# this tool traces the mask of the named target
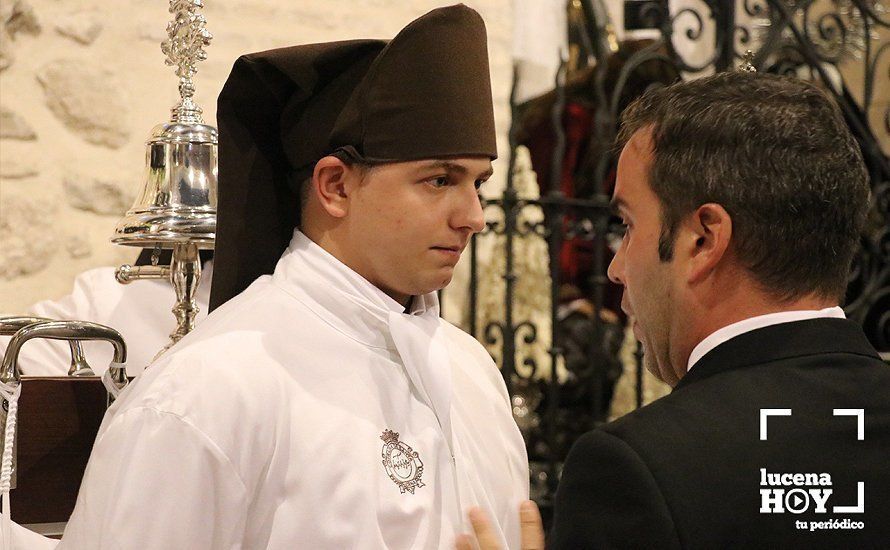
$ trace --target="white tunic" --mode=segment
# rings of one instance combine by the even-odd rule
[[[215,312],[125,390],[103,421],[61,548],[216,549],[452,548],[456,533],[470,530],[464,519],[469,506],[481,505],[493,519],[504,545],[519,547],[518,504],[528,496],[527,460],[523,441],[511,415],[508,397],[500,372],[479,342],[439,318],[435,293],[415,298],[411,314],[404,314],[401,306],[298,232],[271,276],[264,276]]]
[[[171,311],[176,301],[174,289],[167,280],[143,280],[124,285],[115,281],[115,267],[100,267],[83,272],[75,278],[72,293],[58,300],[41,301],[28,308],[27,315],[63,320],[81,320],[94,322],[109,326],[119,331],[127,344],[128,356],[128,375],[137,375],[170,340],[169,334],[176,329],[176,320]],[[20,351],[18,364],[25,376],[66,376],[70,365],[71,357],[68,342],[44,339],[35,339],[25,344]],[[105,372],[112,358],[113,348],[108,342],[87,341],[82,344],[87,361],[98,376]],[[195,299],[198,306],[197,323],[207,316],[212,268],[212,260],[204,263]],[[0,357],[4,354],[10,337],[0,337]],[[4,312],[11,315],[19,312]]]

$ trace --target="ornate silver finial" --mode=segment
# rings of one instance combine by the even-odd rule
[[[192,330],[197,312],[195,293],[200,283],[201,265],[198,249],[213,249],[215,244],[216,222],[218,155],[218,130],[203,123],[202,110],[193,102],[194,88],[192,78],[196,73],[196,63],[207,58],[204,49],[213,38],[205,28],[206,19],[197,12],[204,7],[203,0],[169,0],[169,11],[174,16],[167,26],[168,39],[161,44],[166,66],[176,66],[181,100],[171,111],[172,121],[154,126],[146,145],[146,169],[142,191],[123,219],[118,222],[111,240],[116,244],[140,247],[152,251],[151,265],[136,266],[122,265],[116,272],[116,279],[123,284],[142,279],[168,279],[173,287],[177,301],[172,310],[177,320],[177,328],[171,335],[171,342],[162,352]],[[159,265],[161,249],[172,249],[170,265]]]
[[[742,62],[738,68],[739,71],[745,72],[749,72],[753,73],[757,71],[753,63],[755,55],[751,50],[746,50],[746,51],[743,57]]]
[[[202,111],[192,99],[195,90],[192,78],[197,72],[196,63],[207,58],[204,47],[209,45],[213,35],[205,29],[206,19],[198,11],[203,8],[203,0],[170,0],[169,12],[174,15],[174,19],[167,24],[168,39],[161,44],[161,50],[166,56],[165,65],[176,66],[176,73],[179,78],[179,90],[181,98],[177,106],[172,109],[172,121],[190,124],[203,124]]]

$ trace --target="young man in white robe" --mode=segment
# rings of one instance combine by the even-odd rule
[[[237,62],[219,100],[220,151],[219,220],[210,316],[131,384],[107,413],[60,548],[202,549],[207,548],[451,548],[470,508],[478,505],[492,518],[496,537],[506,548],[519,546],[518,505],[528,497],[527,458],[501,375],[484,349],[472,338],[440,318],[436,292],[450,282],[454,267],[472,234],[485,226],[477,188],[489,177],[496,152],[484,24],[476,12],[461,5],[435,10],[407,26],[393,41],[355,41],[294,47],[244,56]]]

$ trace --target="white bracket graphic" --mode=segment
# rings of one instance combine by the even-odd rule
[[[837,408],[832,410],[834,416],[857,416],[857,439],[861,441],[864,440],[864,409],[845,409]]]
[[[833,506],[833,513],[864,513],[864,501],[865,483],[860,481],[861,482],[857,482],[857,505],[853,506]]]
[[[767,440],[767,418],[770,416],[792,416],[792,410],[786,408],[784,409],[760,409],[760,440],[763,441]]]

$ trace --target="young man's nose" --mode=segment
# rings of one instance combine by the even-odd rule
[[[460,195],[457,199],[455,209],[452,220],[452,225],[455,229],[468,230],[472,233],[477,233],[482,231],[485,226],[485,219],[480,197],[474,185],[466,188],[462,189]]]
[[[624,257],[623,247],[621,247],[614,256],[607,269],[607,277],[614,283],[624,285],[623,279]]]

